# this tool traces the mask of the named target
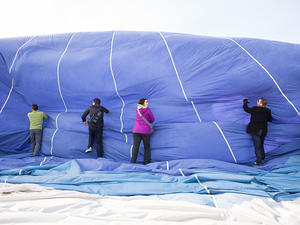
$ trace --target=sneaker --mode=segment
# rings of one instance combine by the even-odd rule
[[[86,153],[92,152],[92,147],[89,147],[89,148],[85,150],[85,154]]]
[[[253,166],[252,164],[253,167],[262,166],[264,164],[262,162],[258,163],[260,162],[254,162]]]

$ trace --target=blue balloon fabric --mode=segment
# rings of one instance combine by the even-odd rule
[[[255,180],[273,182],[277,177],[264,177],[259,180],[256,175],[264,171],[272,171],[300,153],[300,45],[273,41],[244,38],[221,38],[172,33],[111,31],[107,32],[77,33],[20,38],[0,39],[0,168],[3,177],[12,169],[19,171],[34,167],[28,175],[45,173],[45,179],[34,180],[34,176],[21,182],[46,183],[59,185],[74,184],[71,188],[79,187],[73,180],[49,181],[48,176],[55,174],[60,165],[66,165],[66,171],[78,167],[82,171],[93,171],[85,179],[94,179],[94,171],[116,171],[120,173],[141,173],[140,178],[130,183],[149,181],[159,183],[159,191],[145,190],[144,194],[162,194],[165,189],[161,179],[178,179],[172,190],[165,193],[185,192],[202,193],[194,178],[172,178],[168,177],[196,174],[205,169],[214,168],[223,173],[255,173]],[[251,137],[245,130],[250,117],[242,108],[242,100],[245,96],[249,98],[250,106],[254,106],[260,97],[266,98],[274,120],[269,125],[269,131],[265,143],[266,159],[268,163],[259,170],[246,166],[256,160]],[[128,164],[131,156],[132,140],[132,131],[137,103],[141,97],[147,98],[151,109],[156,119],[154,124],[155,132],[151,138],[151,157],[152,163],[148,166]],[[95,97],[100,97],[102,105],[111,111],[104,117],[104,159],[97,160],[95,150],[90,154],[83,153],[88,141],[88,130],[81,120],[81,115]],[[45,112],[50,116],[44,125],[41,157],[30,157],[28,113],[33,103],[38,104],[40,110]],[[108,185],[106,190],[94,192],[103,194],[118,194],[119,187],[113,188]],[[134,192],[126,191],[119,195],[143,194],[141,190]],[[144,152],[140,150],[138,162],[142,162]],[[151,175],[162,172],[169,178]],[[196,186],[188,186],[185,190],[185,185],[193,182]],[[110,175],[110,182],[114,183],[114,176]],[[105,179],[100,172],[100,179]],[[299,193],[296,187],[294,192]]]

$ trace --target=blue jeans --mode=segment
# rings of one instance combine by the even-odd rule
[[[30,132],[31,147],[32,147],[33,156],[38,156],[40,151],[42,140],[42,130],[40,129],[31,129]]]
[[[265,158],[264,145],[264,143],[265,135],[261,134],[263,133],[262,130],[259,130],[258,134],[252,135],[254,144],[255,151],[256,157],[256,163],[262,163]]]

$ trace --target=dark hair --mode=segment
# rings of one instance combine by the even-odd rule
[[[264,98],[260,98],[260,99],[262,103],[263,107],[266,107],[267,103],[267,100]]]
[[[32,109],[35,111],[39,110],[38,109],[38,105],[36,104],[32,104]]]
[[[99,98],[94,98],[93,101],[96,105],[100,105],[101,101]]]
[[[141,98],[140,100],[139,98],[138,104],[144,105],[144,104],[147,99],[145,98]]]

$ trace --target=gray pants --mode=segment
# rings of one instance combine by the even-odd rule
[[[42,130],[40,129],[31,129],[30,132],[31,147],[32,147],[33,156],[37,156],[39,155],[40,147],[41,149],[42,137]]]

